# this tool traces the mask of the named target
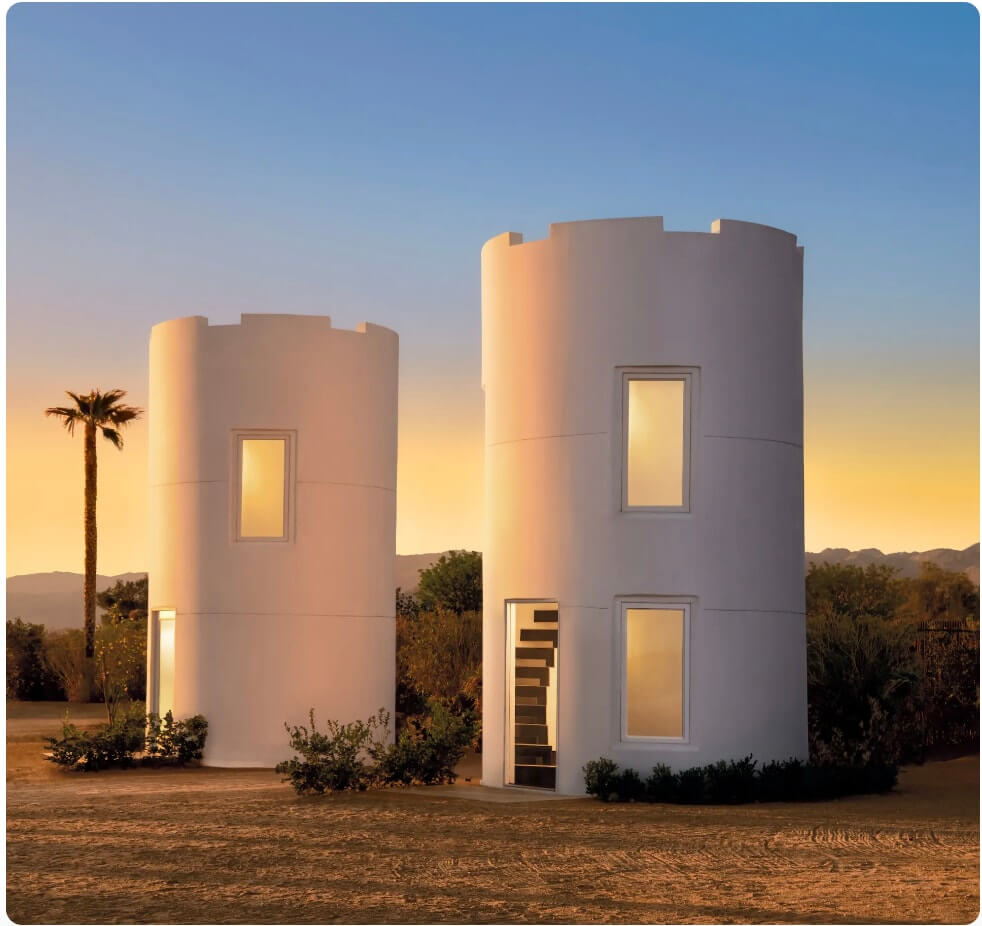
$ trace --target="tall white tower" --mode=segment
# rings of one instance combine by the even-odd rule
[[[243,315],[239,325],[211,325],[202,316],[172,320],[153,327],[150,345],[150,619],[148,657],[148,709],[181,717],[202,712],[210,723],[205,763],[223,766],[271,766],[290,755],[283,724],[303,722],[312,706],[321,719],[355,720],[394,706],[395,626],[394,615],[398,337],[388,329],[365,323],[354,331],[334,330],[327,316]]]
[[[604,755],[644,772],[660,761],[679,768],[752,754],[760,760],[807,755],[802,452],[802,250],[784,230],[720,219],[709,233],[665,232],[661,217],[553,224],[547,239],[525,243],[516,232],[490,239],[482,251],[483,380],[486,398],[484,597],[484,784],[553,787],[561,793],[583,793],[583,763]]]

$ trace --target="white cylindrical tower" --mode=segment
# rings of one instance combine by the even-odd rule
[[[645,773],[661,761],[678,769],[752,754],[760,760],[807,755],[804,589],[802,404],[802,251],[792,234],[755,224],[720,219],[709,233],[665,232],[661,217],[553,224],[547,239],[524,243],[520,234],[506,233],[488,241],[482,252],[483,380],[486,398],[484,597],[484,784],[554,787],[561,793],[583,793],[583,763],[604,756]]]
[[[210,325],[204,317],[179,318],[153,327],[150,344],[150,621],[148,655],[148,709],[181,717],[201,713],[210,722],[205,762],[212,765],[269,767],[290,755],[283,723],[304,723],[312,706],[321,721],[365,719],[380,708],[394,710],[395,622],[394,618],[398,337],[393,331],[366,323],[354,331],[333,330],[329,317],[244,314],[239,325]]]

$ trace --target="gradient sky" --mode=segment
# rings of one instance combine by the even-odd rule
[[[196,314],[231,323],[242,312],[326,313],[342,328],[368,319],[401,332],[398,550],[403,553],[481,546],[483,397],[480,387],[479,251],[484,240],[508,229],[542,238],[550,222],[630,215],[665,215],[667,229],[706,230],[717,216],[757,221],[791,230],[805,247],[806,539],[808,548],[876,546],[887,551],[966,546],[979,538],[979,16],[970,5],[236,5],[18,4],[7,15],[7,467],[7,573],[82,569],[82,445],[41,414],[70,390],[120,386],[145,406],[149,327],[167,318]],[[122,453],[100,446],[100,573],[146,569],[146,425],[136,424]]]

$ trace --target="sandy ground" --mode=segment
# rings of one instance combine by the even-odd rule
[[[807,805],[755,805],[732,808],[602,804],[587,800],[505,803],[485,801],[474,786],[380,792],[340,797],[298,797],[271,772],[201,769],[66,773],[40,761],[40,735],[31,743],[24,723],[7,747],[7,914],[17,923],[528,922],[971,922],[979,912],[979,769],[977,756],[906,768],[895,794]]]

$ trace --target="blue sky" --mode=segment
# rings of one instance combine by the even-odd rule
[[[407,453],[415,440],[453,454],[454,440],[468,439],[467,460],[480,453],[479,252],[484,240],[507,229],[541,238],[550,221],[663,213],[668,228],[704,230],[719,216],[763,222],[792,230],[806,248],[806,387],[812,446],[848,466],[853,437],[881,421],[884,467],[912,446],[895,440],[905,418],[934,446],[928,418],[942,406],[964,427],[960,445],[945,436],[935,468],[949,457],[974,470],[975,496],[939,515],[933,534],[924,514],[883,530],[883,548],[978,540],[979,16],[966,4],[455,5],[19,4],[8,12],[8,439],[62,388],[84,388],[89,381],[129,386],[135,399],[145,395],[147,333],[155,321],[193,313],[231,322],[242,311],[326,312],[345,328],[363,319],[393,326],[402,336],[402,396]],[[479,472],[473,504],[447,503],[464,520],[433,531],[432,548],[479,544]],[[408,475],[400,484],[400,532],[433,502],[432,493]],[[876,543],[876,527],[832,522],[808,545]],[[413,421],[443,420],[447,433],[415,431]],[[33,543],[8,525],[8,545]],[[814,525],[822,498],[809,496],[809,521]]]

